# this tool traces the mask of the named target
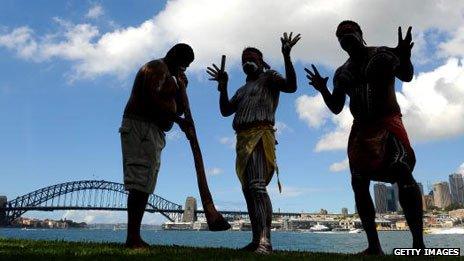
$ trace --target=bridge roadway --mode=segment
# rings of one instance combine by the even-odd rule
[[[32,207],[6,207],[5,210],[8,211],[48,211],[71,210],[97,210],[120,211],[127,211],[127,208],[123,207],[96,207],[90,206],[86,207],[74,206],[34,206],[36,207],[30,206]],[[152,213],[156,213],[161,211],[167,213],[178,213],[182,214],[184,211],[184,209],[165,209],[161,210],[155,209],[148,209],[147,207],[146,212]],[[226,215],[234,215],[239,216],[244,215],[248,215],[247,211],[218,210],[221,214]],[[281,212],[274,212],[273,215],[276,216],[301,216],[303,213]],[[196,213],[199,214],[203,214],[206,213],[202,210],[197,210]]]

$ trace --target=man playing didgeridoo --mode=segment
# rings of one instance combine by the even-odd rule
[[[215,64],[207,69],[208,74],[212,76],[211,80],[218,81],[218,89],[220,93],[220,113],[225,117],[235,114],[233,122],[233,127],[236,132],[237,138],[236,151],[237,155],[236,162],[236,171],[241,183],[251,221],[253,237],[252,242],[242,249],[264,254],[270,253],[272,249],[270,234],[272,215],[272,205],[266,187],[277,169],[275,151],[276,140],[274,135],[275,113],[278,103],[280,92],[293,93],[297,88],[296,75],[290,57],[291,48],[299,41],[300,35],[294,36],[285,34],[281,39],[286,73],[286,78],[282,77],[277,71],[271,70],[268,64],[264,62],[262,53],[258,49],[250,47],[244,49],[242,56],[242,66],[246,76],[246,83],[238,89],[234,96],[229,100],[227,88],[228,76],[226,72],[218,68]]]
[[[165,132],[170,130],[175,121],[186,134],[189,139],[192,132],[193,124],[181,116],[185,111],[184,97],[186,93],[187,81],[184,72],[194,59],[193,49],[188,44],[177,44],[168,51],[164,58],[151,61],[142,66],[136,76],[130,97],[125,108],[122,123],[120,130],[123,161],[124,183],[125,189],[129,191],[127,206],[128,210],[128,220],[126,246],[132,248],[141,248],[149,246],[140,236],[140,227],[149,196],[154,191],[160,166],[161,152],[165,145]]]
[[[366,232],[369,246],[362,254],[383,254],[376,229],[374,205],[369,190],[370,180],[397,183],[399,190],[399,200],[412,235],[414,248],[424,248],[423,235],[423,214],[421,193],[412,174],[416,160],[405,129],[402,122],[401,112],[395,94],[395,77],[406,82],[411,81],[413,77],[413,66],[410,60],[411,52],[413,46],[410,26],[404,39],[400,27],[398,29],[398,44],[396,48],[380,47],[369,47],[365,45],[360,26],[352,21],[343,21],[337,28],[336,35],[341,46],[349,55],[348,60],[336,70],[333,82],[334,88],[331,94],[326,86],[328,77],[321,77],[315,66],[312,66],[313,71],[305,69],[311,85],[322,94],[323,99],[330,110],[336,114],[341,112],[345,103],[345,95],[350,96],[350,110],[354,119],[348,143],[348,156],[356,205],[363,227]]]

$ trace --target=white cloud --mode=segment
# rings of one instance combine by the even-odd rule
[[[321,94],[317,94],[316,96],[303,95],[297,98],[295,103],[297,112],[300,119],[306,122],[311,127],[319,127],[326,123],[327,117],[329,119],[330,113],[327,109]]]
[[[296,107],[296,111],[300,119],[307,123],[310,128],[320,128],[328,126],[333,128],[323,134],[318,141],[314,150],[317,152],[329,150],[337,150],[346,148],[352,121],[352,117],[347,107],[345,106],[342,112],[337,115],[332,114],[325,104],[322,95],[318,94],[314,96],[303,95],[297,98],[295,103]]]
[[[62,219],[72,220],[76,222],[85,222],[89,224],[94,223],[122,223],[127,221],[125,212],[115,211],[85,210],[87,211],[75,210],[69,210],[64,212]]]
[[[127,223],[127,212],[123,211],[113,211],[91,210],[67,210],[62,215],[61,219],[65,219],[72,220],[76,222],[85,222],[89,224],[100,223],[112,224],[117,223]],[[165,217],[158,213],[145,213],[142,223],[145,224],[160,224],[168,220]]]
[[[235,149],[236,143],[236,137],[234,136],[224,136],[226,137],[221,137],[219,140],[220,143],[227,146],[228,147],[232,149]]]
[[[340,63],[346,57],[339,47],[334,35],[335,28],[341,20],[348,19],[358,20],[364,30],[366,41],[373,45],[396,45],[396,26],[414,24],[414,32],[419,33],[430,28],[449,33],[455,32],[463,22],[464,1],[442,1],[426,0],[402,1],[336,0],[332,1],[312,0],[292,0],[284,2],[276,0],[249,1],[243,0],[231,1],[221,0],[175,0],[168,1],[164,9],[153,17],[140,24],[103,33],[95,25],[83,23],[61,28],[64,33],[58,32],[50,35],[36,36],[30,27],[19,27],[0,35],[11,38],[6,45],[0,41],[0,45],[17,52],[20,57],[28,59],[39,57],[42,61],[55,58],[71,61],[73,66],[71,74],[75,79],[95,77],[104,74],[111,74],[123,78],[143,63],[152,58],[163,56],[168,46],[180,41],[188,42],[195,48],[197,60],[191,67],[199,69],[219,58],[222,53],[228,55],[229,66],[239,60],[241,51],[245,46],[252,45],[262,49],[267,59],[281,63],[279,35],[285,31],[301,32],[303,37],[293,54],[295,60],[323,64],[332,68]],[[88,13],[94,16],[100,12],[97,7],[93,12]],[[27,30],[17,34],[20,28]],[[272,16],[279,19],[267,19]],[[11,42],[18,43],[11,46]]]
[[[348,158],[345,158],[345,159],[339,162],[336,162],[330,165],[329,170],[333,172],[340,172],[349,169],[349,163]]]
[[[464,177],[464,161],[458,168],[456,172],[462,174]]]
[[[209,176],[215,176],[219,175],[223,173],[223,169],[216,167],[211,167],[213,168],[209,168],[206,170],[206,174]]]
[[[398,101],[402,109],[405,124],[411,139],[420,141],[447,138],[464,134],[464,68],[458,59],[451,58],[443,65],[431,71],[420,73],[409,83],[403,83],[402,91],[397,93]]]
[[[94,4],[88,11],[85,17],[91,19],[95,19],[102,16],[104,14],[104,10],[102,6],[99,4]]]
[[[33,58],[33,55],[37,52],[38,46],[34,38],[33,34],[33,30],[26,26],[22,26],[24,27],[19,27],[13,30],[9,33],[0,35],[0,45],[6,48],[11,50],[15,50],[18,56],[26,59]]]
[[[336,115],[332,115],[331,118],[332,123],[336,126],[332,131],[323,135],[317,143],[315,149],[316,152],[331,150],[346,149],[348,141],[348,137],[350,132],[353,118],[347,106],[345,106],[343,110],[340,114]]]

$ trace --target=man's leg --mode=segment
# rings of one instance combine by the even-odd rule
[[[266,160],[262,143],[260,142],[256,147],[249,159],[246,169],[246,182],[244,190],[246,190],[249,195],[249,199],[247,202],[248,207],[254,235],[253,242],[257,236],[258,238],[258,244],[255,251],[261,253],[269,253],[272,249],[270,238],[270,230],[272,219],[272,207],[269,196],[266,189],[266,181],[264,177],[267,170]]]
[[[419,186],[417,184],[412,174],[412,170],[414,169],[415,161],[415,155],[408,155],[413,152],[407,151],[402,143],[394,135],[390,135],[388,147],[390,148],[392,156],[389,172],[395,177],[393,181],[396,181],[398,186],[399,200],[401,206],[406,220],[410,229],[413,239],[413,248],[425,248],[423,237],[423,214],[422,197]]]
[[[249,251],[255,251],[258,246],[259,242],[259,232],[255,224],[256,224],[253,202],[251,198],[251,193],[247,185],[242,188],[246,202],[252,229],[252,242],[242,248],[242,250]]]
[[[399,200],[401,206],[403,210],[404,215],[409,227],[413,238],[413,248],[425,248],[423,237],[423,213],[422,198],[421,194],[420,189],[413,177],[410,171],[403,168],[401,169],[396,169],[398,177],[397,182],[398,186]]]
[[[129,191],[127,206],[128,208],[128,220],[127,231],[126,246],[133,248],[148,247],[148,244],[142,240],[140,233],[140,229],[142,220],[145,210],[149,195],[149,194],[133,189]]]
[[[127,204],[128,212],[128,221],[126,246],[135,248],[149,246],[141,238],[140,233],[140,229],[143,216],[149,196],[154,190],[160,165],[160,158],[161,152],[165,145],[164,133],[155,124],[124,118],[120,129],[123,159],[123,168],[125,189],[129,191]]]
[[[352,176],[352,187],[354,192],[356,205],[357,207],[358,213],[367,236],[368,242],[368,248],[362,254],[383,254],[379,240],[375,222],[375,210],[374,206],[369,190],[370,181],[354,174]]]

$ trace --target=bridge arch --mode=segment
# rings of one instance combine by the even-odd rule
[[[6,214],[7,222],[10,223],[21,216],[28,211],[37,210],[49,211],[58,210],[127,210],[127,191],[125,191],[123,184],[102,180],[84,180],[80,181],[76,181],[61,183],[42,188],[18,197],[6,203]],[[182,212],[182,206],[167,200],[155,194],[150,194],[146,211],[151,213],[158,212],[171,221],[179,220]]]

